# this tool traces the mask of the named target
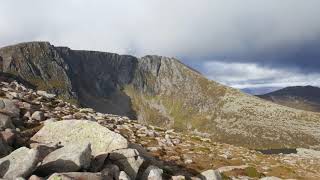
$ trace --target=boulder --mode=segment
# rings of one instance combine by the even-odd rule
[[[131,180],[131,179],[124,171],[120,171],[119,178],[119,180]]]
[[[33,176],[30,176],[28,180],[44,180],[46,179],[35,175],[31,175]]]
[[[39,95],[44,97],[48,99],[52,99],[56,97],[56,96],[57,95],[48,93],[45,91],[38,90],[37,93]]]
[[[143,164],[144,160],[139,154],[139,152],[135,149],[119,149],[121,150],[116,150],[111,152],[109,156],[109,160],[113,163],[119,166],[120,170],[122,170],[126,172],[132,179],[135,179],[139,170],[140,166]]]
[[[296,149],[297,151],[297,155],[304,157],[316,158],[320,158],[320,151],[313,150],[313,149],[298,148]]]
[[[40,143],[61,143],[61,145],[74,144],[88,142],[91,144],[92,154],[95,156],[102,153],[108,153],[114,150],[118,149],[127,148],[128,144],[127,140],[119,134],[115,133],[104,127],[95,122],[84,120],[66,120],[62,121],[54,122],[50,123],[46,123],[43,128],[38,131],[31,139],[32,141]]]
[[[10,116],[0,113],[0,131],[1,129],[3,130],[7,128],[14,129],[15,127],[13,124],[11,119]]]
[[[6,155],[10,154],[10,153],[12,149],[5,141],[0,135],[0,157],[6,156]]]
[[[155,166],[152,166],[152,165],[148,167],[143,174],[141,179],[144,180],[162,180],[162,178],[163,170]]]
[[[28,177],[32,173],[39,161],[38,158],[38,151],[33,149],[29,149],[25,147],[22,147],[14,151],[9,155],[5,157],[0,159],[0,177],[7,179],[13,179],[17,177],[24,177],[24,178]]]
[[[106,180],[101,173],[97,173],[83,172],[69,172],[67,173],[55,173],[51,175],[48,179],[49,180]]]
[[[271,176],[269,177],[265,177],[258,179],[261,180],[282,180],[282,179],[277,177]]]
[[[119,167],[113,164],[107,164],[101,172],[101,173],[103,176],[104,177],[107,179],[118,179],[120,172]]]
[[[50,118],[48,119],[44,121],[43,120],[43,124],[47,124],[50,123],[59,121],[55,118]]]
[[[62,147],[57,144],[43,144],[35,143],[31,143],[30,146],[33,149],[37,149],[39,153],[39,155],[38,155],[41,162],[48,154],[49,154],[59,148],[60,148]]]
[[[44,118],[44,113],[41,111],[36,111],[32,114],[31,118],[34,120],[41,121],[43,121],[45,117]]]
[[[222,180],[222,176],[221,175],[219,172],[220,171],[212,170],[208,170],[203,172],[202,172],[200,176],[201,179],[206,180]]]
[[[174,180],[185,180],[186,179],[185,176],[179,175],[177,176],[172,176],[171,179]]]
[[[91,145],[88,143],[80,145],[81,144],[69,144],[48,154],[43,160],[41,165],[37,168],[37,173],[41,175],[47,175],[51,174],[55,172],[73,172],[77,171],[81,169],[86,169],[90,166],[91,158]]]
[[[8,145],[12,146],[14,142],[16,137],[16,134],[13,130],[9,129],[5,129],[7,130],[0,132],[0,139],[2,136],[2,138]]]
[[[20,110],[14,102],[13,100],[2,98],[0,98],[0,112],[1,112],[11,117],[19,117],[20,113]]]

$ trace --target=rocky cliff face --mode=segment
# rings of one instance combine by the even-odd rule
[[[77,51],[62,47],[56,47],[44,42],[33,42],[2,48],[0,52],[3,72],[12,73],[43,89],[56,93],[62,98],[77,102],[83,106],[91,107],[101,112],[125,115],[136,118],[142,123],[155,125],[168,128],[174,128],[180,131],[204,135],[219,141],[255,148],[263,148],[308,147],[319,148],[320,140],[320,114],[296,110],[278,105],[244,94],[237,90],[222,85],[207,79],[197,72],[181,63],[177,59],[158,56],[147,56],[140,58],[131,56],[100,52],[86,51]]]
[[[13,46],[4,47],[0,49],[0,54],[1,68],[2,72],[9,73],[16,75],[26,80],[35,85],[39,88],[48,90],[54,92],[67,99],[74,98],[72,95],[72,86],[69,78],[67,73],[69,69],[69,67],[62,58],[55,47],[45,42],[34,42],[30,43],[24,43]]]
[[[35,85],[40,89],[46,90],[50,92],[58,94],[62,98],[86,107],[91,107],[101,112],[105,112],[135,117],[135,113],[131,109],[130,98],[120,90],[124,85],[130,83],[132,79],[134,70],[138,60],[132,56],[121,56],[116,54],[88,51],[74,51],[68,48],[62,47],[55,47],[46,42],[33,42],[31,43],[24,43],[13,46],[5,47],[0,50],[0,56],[2,60],[2,72],[11,73],[19,76]]]

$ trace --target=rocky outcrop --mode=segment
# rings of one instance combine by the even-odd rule
[[[163,179],[162,174],[163,174],[163,170],[158,168],[159,167],[153,166],[149,166],[145,171],[142,177],[143,180],[161,180]]]
[[[200,179],[207,180],[222,180],[222,178],[219,172],[214,170],[208,170],[206,171],[201,173],[200,177],[202,178]]]
[[[91,143],[92,154],[96,156],[100,153],[108,153],[114,150],[120,149],[127,148],[128,145],[127,140],[120,135],[111,131],[95,122],[90,121],[86,120],[78,121],[80,120],[67,120],[49,123],[48,123],[30,139],[37,143],[44,144],[48,144],[52,143],[57,144],[61,144],[62,146],[82,144],[87,143]]]
[[[55,173],[51,175],[48,179],[49,180],[72,180],[76,179],[83,180],[106,180],[106,178],[100,173],[81,172],[80,172],[71,172],[67,173]]]
[[[36,167],[37,163],[39,162],[38,155],[38,151],[33,149],[29,149],[25,147],[21,147],[13,152],[9,155],[1,159],[0,160],[0,177],[7,179],[13,179],[17,177],[23,177],[25,178],[29,176],[33,172]]]
[[[42,160],[42,164],[37,168],[37,171],[43,175],[49,175],[56,172],[75,172],[80,170],[83,169],[85,170],[89,168],[91,161],[91,145],[88,143],[84,144],[69,144],[59,149],[54,151],[49,154]]]
[[[67,72],[69,67],[64,61],[59,53],[55,47],[46,42],[34,42],[32,43],[24,43],[14,46],[10,46],[0,49],[0,56],[2,60],[2,72],[15,74],[24,79],[35,85],[39,88],[45,90],[56,93],[67,99],[74,98],[72,95],[72,86],[69,78]]]

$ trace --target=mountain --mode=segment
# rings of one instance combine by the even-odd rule
[[[80,108],[56,98],[54,94],[50,94],[46,92],[28,88],[22,84],[16,82],[14,78],[0,74],[0,107],[1,111],[0,132],[0,179],[47,179],[51,180],[62,179],[100,180],[123,179],[141,180],[154,179],[168,180],[187,179],[199,180],[226,179],[248,179],[253,180],[262,179],[307,179],[316,180],[320,178],[320,151],[302,148],[259,151],[223,143],[216,142],[203,137],[161,128],[156,126],[144,125],[134,120],[121,116],[99,113],[90,108]]]
[[[247,93],[247,94],[256,95],[264,94],[269,93],[280,89],[282,88],[274,87],[251,87],[253,88],[249,87],[251,88],[242,88],[241,91]]]
[[[258,97],[271,101],[278,104],[290,107],[308,111],[320,112],[320,89],[319,87],[309,86],[296,86],[292,87],[288,87],[269,93],[261,95],[258,95]]]
[[[173,128],[181,132],[196,133],[210,137],[217,141],[259,149],[277,148],[304,147],[320,148],[320,114],[295,109],[275,104],[243,93],[237,90],[209,80],[200,74],[174,58],[158,56],[147,56],[139,58],[133,56],[102,52],[72,50],[66,47],[56,47],[47,42],[29,42],[6,47],[0,49],[1,72],[12,74],[46,91],[57,94],[59,98],[78,104],[84,107],[91,107],[100,112],[128,116],[133,119],[137,119],[141,123],[159,126],[169,129]]]

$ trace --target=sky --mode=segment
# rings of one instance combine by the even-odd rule
[[[139,57],[150,54],[175,57],[199,71],[208,78],[236,88],[263,89],[300,85],[309,85],[320,86],[320,0],[314,0],[196,0],[65,0],[30,0],[26,1],[16,0],[0,0],[0,47],[26,41],[48,41],[55,46],[67,46],[73,49],[98,50],[123,54],[131,54]]]

